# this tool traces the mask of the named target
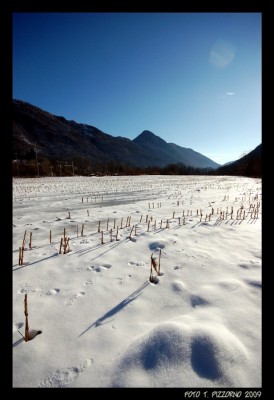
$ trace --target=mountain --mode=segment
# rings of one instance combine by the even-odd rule
[[[215,162],[201,154],[189,148],[181,147],[173,143],[168,143],[156,135],[149,131],[145,130],[136,138],[132,141],[138,144],[143,148],[154,153],[156,161],[164,159],[165,163],[172,164],[182,163],[188,166],[199,168],[216,168],[220,165]],[[163,164],[160,166],[164,166]]]
[[[45,157],[51,160],[60,160],[69,161],[76,158],[85,159],[94,162],[100,162],[104,163],[117,160],[134,165],[145,162],[149,159],[149,155],[141,148],[129,139],[121,137],[117,138],[103,132],[92,126],[77,123],[74,121],[69,121],[62,117],[55,116],[25,102],[13,100],[13,152],[18,154],[18,158],[22,158],[36,146],[38,155],[41,158]]]
[[[237,160],[228,164],[223,165],[214,171],[214,174],[227,175],[247,176],[252,177],[262,177],[262,143],[253,150],[249,153]]]
[[[56,116],[21,100],[13,100],[13,153],[15,157],[20,159],[33,158],[36,152],[39,159],[70,161],[78,159],[85,160],[94,166],[98,163],[107,163],[111,162],[140,167],[147,167],[154,166],[163,167],[169,164],[178,163],[197,168],[218,168],[218,164],[194,150],[181,147],[172,143],[168,143],[151,132],[145,131],[133,140],[119,136],[115,137],[103,132],[96,127],[67,120],[61,116]]]

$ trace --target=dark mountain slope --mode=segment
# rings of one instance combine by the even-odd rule
[[[23,101],[13,100],[13,153],[22,160],[31,151],[37,150],[38,157],[54,160],[70,161],[78,157],[94,164],[99,162],[103,163],[116,162],[121,164],[142,167],[148,167],[152,166],[163,167],[169,164],[174,164],[178,163],[197,168],[217,168],[218,164],[201,154],[190,149],[184,148],[172,143],[168,143],[151,132],[145,131],[133,140],[122,137],[114,137],[101,131],[95,127],[73,121],[69,121],[62,117],[53,115],[41,109]]]
[[[152,152],[155,154],[155,157],[165,160],[165,164],[174,164],[181,163],[191,167],[200,168],[216,168],[220,165],[199,153],[192,150],[192,149],[181,147],[177,145],[172,143],[168,143],[156,135],[149,131],[144,131],[137,137],[132,141],[139,144],[142,148]]]
[[[222,166],[218,168],[215,172],[216,174],[227,175],[247,176],[252,177],[262,177],[262,143],[256,147],[256,148],[246,155],[238,160]]]

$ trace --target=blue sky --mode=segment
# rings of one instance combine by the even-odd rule
[[[261,143],[261,13],[238,13],[14,13],[13,18],[13,98],[24,100],[49,112],[77,122],[92,125],[109,134],[133,139],[144,130],[149,130],[165,140],[197,151],[221,164],[237,159],[244,153],[252,150]]]

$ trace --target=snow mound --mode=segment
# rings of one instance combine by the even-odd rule
[[[244,372],[248,357],[247,351],[238,338],[222,325],[214,323],[194,323],[186,325],[185,323],[164,322],[158,325],[131,344],[124,354],[117,363],[111,385],[115,387],[173,387],[175,382],[181,382],[180,387],[209,387],[236,386],[245,380]]]
[[[180,293],[185,291],[186,290],[186,286],[183,282],[179,281],[174,281],[173,283],[172,281],[171,287],[174,292],[177,293],[179,292]]]
[[[126,352],[121,358],[114,373],[114,378],[112,382],[112,386],[117,387],[137,387],[162,386],[161,381],[166,373],[177,367],[183,366],[185,361],[189,358],[189,345],[187,337],[184,339],[184,332],[176,325],[172,323],[163,323],[132,343]]]

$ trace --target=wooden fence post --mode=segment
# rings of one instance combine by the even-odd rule
[[[25,322],[25,335],[24,340],[27,342],[29,339],[29,330],[28,317],[28,313],[27,298],[27,294],[25,294],[24,303]]]

